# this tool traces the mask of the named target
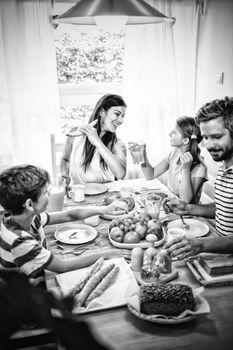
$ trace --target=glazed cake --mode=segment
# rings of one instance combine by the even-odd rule
[[[194,310],[195,306],[195,303],[191,287],[190,286],[178,283],[151,283],[140,287],[140,311],[145,314],[159,314],[169,316],[177,316],[187,309]]]

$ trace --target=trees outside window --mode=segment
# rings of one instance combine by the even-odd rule
[[[55,37],[57,64],[57,72],[61,105],[61,109],[62,133],[66,133],[72,126],[76,126],[82,124],[87,121],[98,98],[105,93],[119,93],[122,79],[124,52],[124,45],[125,35],[124,31],[114,32],[103,31],[96,26],[85,26],[65,24],[61,24],[55,30]]]

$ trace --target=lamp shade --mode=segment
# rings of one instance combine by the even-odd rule
[[[96,25],[96,17],[101,16],[101,17],[105,16],[109,17],[112,16],[115,18],[118,16],[126,16],[127,20],[126,25],[146,24],[151,23],[157,23],[169,21],[174,21],[174,18],[170,18],[161,13],[151,6],[142,0],[79,0],[79,2],[63,14],[57,17],[54,22],[57,23],[66,23],[86,25]]]

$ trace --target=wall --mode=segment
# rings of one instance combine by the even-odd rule
[[[233,0],[207,0],[205,14],[201,16],[200,21],[199,43],[198,47],[197,66],[197,77],[196,100],[196,110],[205,103],[214,99],[221,98],[228,96],[233,96]],[[219,164],[213,161],[207,151],[204,151],[205,159],[209,170],[210,178],[209,182],[213,182]],[[224,79],[223,84],[216,83],[216,75],[221,72],[224,72]]]

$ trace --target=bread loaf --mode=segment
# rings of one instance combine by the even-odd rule
[[[187,309],[194,310],[195,306],[195,303],[191,287],[190,286],[178,283],[152,283],[140,287],[140,308],[142,313],[147,314],[159,314],[169,316],[177,316]]]

